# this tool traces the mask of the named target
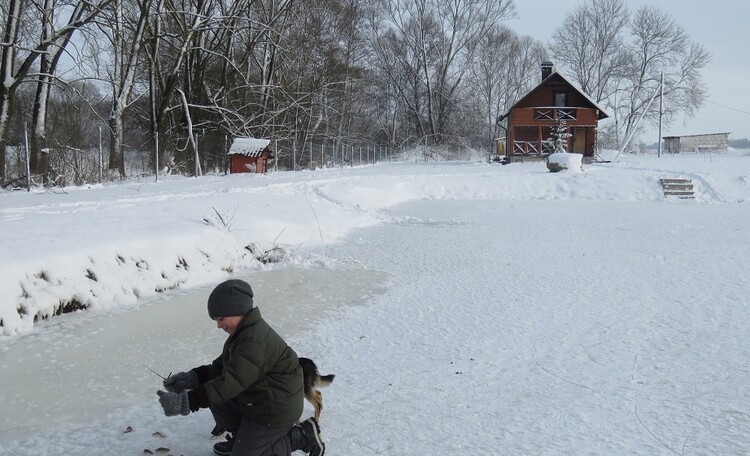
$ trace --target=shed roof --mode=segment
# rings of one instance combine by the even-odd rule
[[[732,132],[720,132],[716,133],[696,134],[683,135],[663,136],[662,139],[684,138],[691,137],[703,137],[720,135],[724,135],[728,136]]]
[[[270,145],[270,140],[250,137],[236,137],[233,142],[228,153],[231,155],[235,154],[253,157],[257,157]]]

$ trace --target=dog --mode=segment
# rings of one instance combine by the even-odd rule
[[[332,383],[335,377],[333,374],[321,376],[315,363],[309,358],[299,357],[299,364],[303,370],[304,396],[314,408],[314,419],[319,420],[323,406],[322,395],[318,388],[326,387]]]

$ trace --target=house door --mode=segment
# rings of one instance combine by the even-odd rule
[[[586,128],[577,127],[572,129],[573,136],[572,139],[572,148],[571,152],[576,153],[586,154],[586,150],[587,136],[588,129]]]

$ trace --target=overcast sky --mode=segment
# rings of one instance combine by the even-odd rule
[[[632,12],[642,5],[653,5],[670,13],[687,31],[693,40],[704,45],[712,55],[712,60],[702,73],[708,90],[706,101],[696,117],[685,121],[679,117],[671,126],[663,129],[662,136],[724,132],[730,132],[730,139],[750,138],[750,60],[750,0],[660,0],[656,1],[628,0],[627,4]],[[548,43],[555,29],[561,25],[566,14],[583,2],[575,0],[515,0],[518,18],[507,21],[507,25],[520,34],[527,35]],[[652,131],[642,138],[643,142],[650,143],[658,141],[658,132]]]

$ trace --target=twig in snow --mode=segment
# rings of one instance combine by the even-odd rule
[[[675,454],[680,454],[662,441],[646,426],[641,418],[638,413],[637,390],[635,376],[634,374],[637,362],[638,354],[635,355],[631,374],[631,379],[633,384],[634,396],[634,413],[639,422],[645,431],[646,430],[652,437],[652,438],[662,446],[670,451]]]
[[[221,213],[214,207],[212,207],[215,213],[214,221],[210,220],[208,216],[204,216],[203,219],[207,224],[215,226],[220,226],[229,232],[233,231],[231,224],[233,220],[236,215],[236,210],[231,217],[227,218],[226,214]],[[215,222],[218,221],[218,223]]]
[[[319,220],[315,211],[311,203],[305,194],[305,197],[306,201],[311,209],[312,212],[316,221],[317,226],[319,233],[320,240],[321,244],[325,245]]]
[[[538,360],[536,356],[536,345],[534,345],[532,355],[537,366],[544,371],[553,376],[563,381],[582,388],[593,391],[591,387],[574,382],[563,377],[549,370],[543,366],[541,364]]]

